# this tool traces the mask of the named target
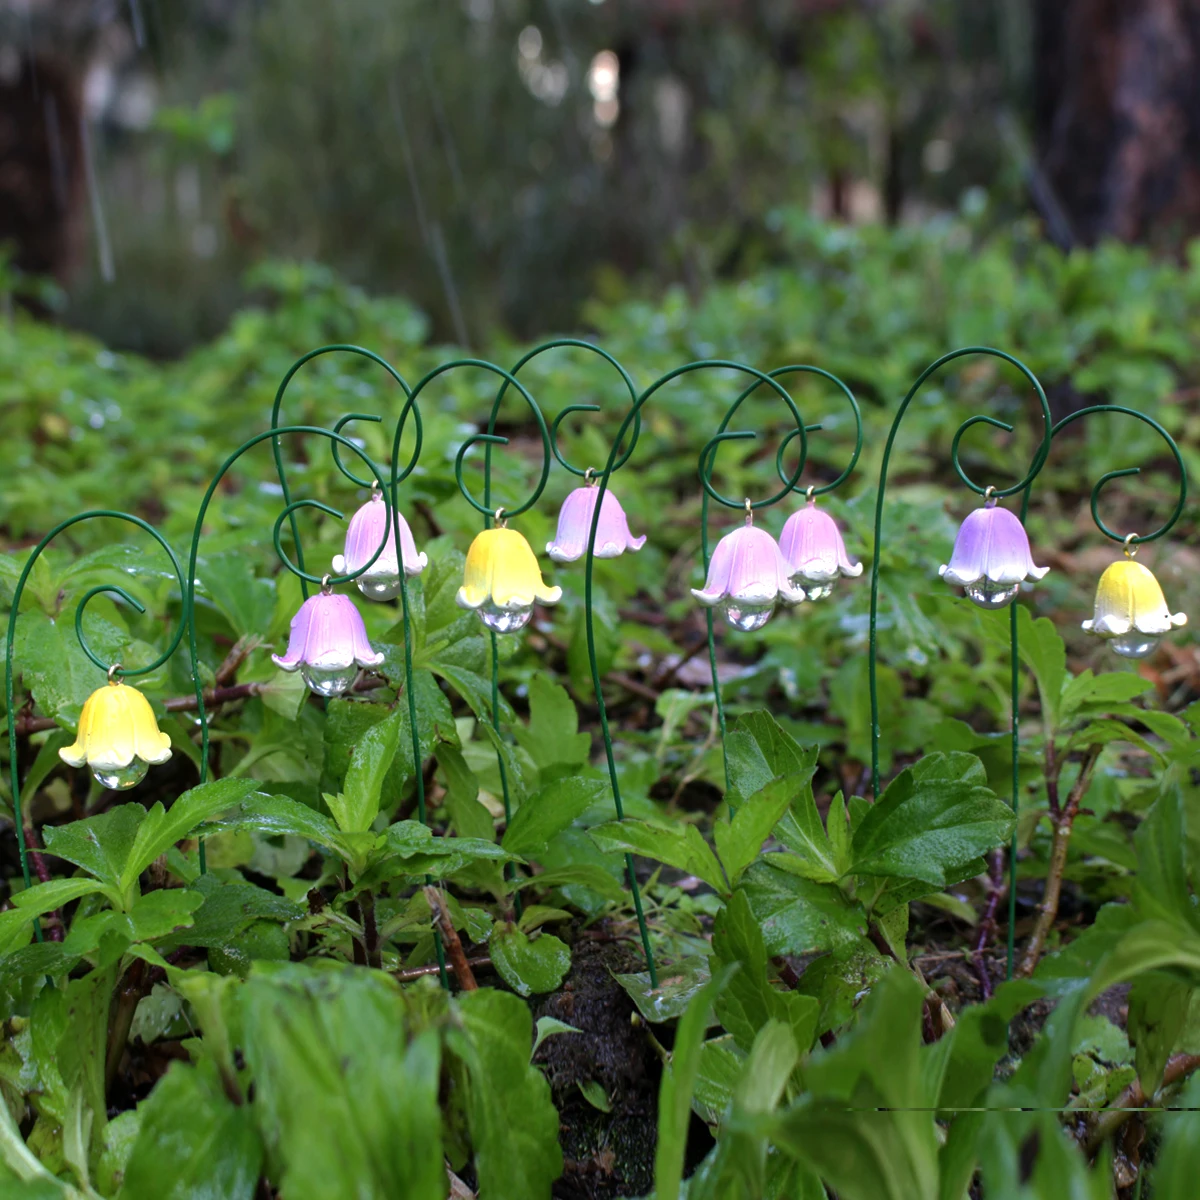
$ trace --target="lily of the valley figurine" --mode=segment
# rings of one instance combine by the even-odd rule
[[[1098,582],[1093,619],[1082,623],[1084,630],[1106,640],[1114,652],[1122,657],[1137,659],[1147,657],[1157,647],[1163,635],[1172,629],[1187,624],[1187,614],[1170,612],[1160,585],[1152,572],[1129,557],[1109,564]]]
[[[497,526],[478,533],[469,549],[465,565],[463,586],[457,591],[456,600],[460,607],[477,612],[485,626],[499,633],[512,633],[523,627],[531,618],[535,601],[545,605],[557,603],[563,593],[560,587],[546,585],[532,547],[523,535],[503,525],[503,510],[497,510]]]
[[[397,559],[394,528],[389,510],[379,491],[375,490],[371,498],[352,517],[347,529],[343,555],[335,556],[332,561],[333,572],[338,575],[353,574],[370,562],[386,536],[384,549],[366,571],[354,580],[359,591],[368,599],[383,601],[395,598],[400,592],[400,565]],[[401,550],[404,572],[409,577],[418,576],[427,564],[427,555],[417,552],[411,529],[402,514],[396,511],[395,520],[399,526]]]
[[[792,582],[790,568],[774,538],[767,531],[754,527],[748,501],[745,525],[722,537],[713,551],[704,589],[692,589],[693,596],[704,606],[721,608],[728,623],[737,630],[748,632],[762,628],[771,617],[777,602],[790,606],[800,604],[806,597],[805,589]]]
[[[561,508],[555,540],[547,544],[546,551],[552,560],[561,563],[575,562],[585,555],[594,516],[599,489],[589,472],[589,483],[573,490],[565,499]],[[612,558],[620,556],[625,550],[638,551],[646,543],[646,536],[634,537],[630,531],[626,514],[612,491],[606,488],[601,506],[593,554],[595,558]]]
[[[1022,582],[1028,578],[1040,581],[1050,568],[1034,566],[1026,531],[1015,514],[999,506],[989,495],[984,506],[969,514],[960,527],[949,564],[941,566],[939,574],[948,583],[962,587],[973,602],[986,609],[1002,609],[1016,597]]]
[[[810,494],[806,506],[790,516],[783,527],[779,545],[793,580],[803,585],[810,600],[818,600],[829,596],[838,577],[859,577],[863,570],[862,564],[849,559],[840,530],[831,516],[817,507],[814,497]]]
[[[149,766],[166,762],[172,755],[170,738],[159,731],[154,713],[147,699],[135,688],[114,677],[115,667],[110,670],[108,683],[92,693],[83,706],[74,743],[59,750],[60,758],[72,767],[88,766],[98,783],[111,790],[126,790],[135,786],[145,777]]]
[[[379,666],[384,660],[384,655],[372,650],[362,617],[350,597],[333,593],[325,582],[320,592],[308,598],[292,618],[287,652],[284,656],[272,655],[272,660],[284,671],[300,671],[305,682],[315,694],[333,698],[349,689],[361,668]]]

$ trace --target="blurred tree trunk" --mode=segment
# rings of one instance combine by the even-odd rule
[[[1200,232],[1200,0],[1035,0],[1035,130],[1041,169],[1069,222],[1073,240],[1090,244],[1107,235],[1127,240],[1171,243]]]

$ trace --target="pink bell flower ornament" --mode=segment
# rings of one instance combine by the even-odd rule
[[[946,582],[963,588],[970,599],[983,608],[998,609],[1010,603],[1018,593],[1021,583],[1028,578],[1039,581],[1050,569],[1033,564],[1027,532],[1015,514],[997,505],[990,497],[983,507],[969,514],[960,527],[949,564],[941,566],[939,573]]]
[[[299,670],[312,692],[325,697],[337,696],[349,689],[361,668],[379,666],[385,656],[372,650],[362,617],[350,597],[334,593],[324,585],[321,591],[306,600],[292,619],[287,652],[284,656],[272,655],[272,659],[280,669],[290,672]]]
[[[817,507],[814,497],[810,496],[805,507],[790,516],[784,526],[780,539],[780,547],[792,579],[804,585],[809,600],[818,600],[831,594],[838,576],[857,577],[862,574],[863,565],[849,559],[839,527],[829,514]]]
[[[592,481],[570,492],[561,507],[555,539],[545,547],[551,560],[561,563],[575,562],[585,555],[599,492],[598,486]],[[606,487],[600,509],[594,549],[594,558],[616,558],[627,550],[637,551],[646,543],[646,536],[634,537],[630,531],[626,514],[613,492]]]
[[[343,554],[335,556],[332,561],[333,572],[338,575],[353,574],[370,562],[386,536],[386,543],[383,550],[364,574],[358,576],[354,582],[361,594],[370,600],[383,601],[395,598],[401,591],[400,569],[395,546],[395,531],[391,516],[380,492],[376,490],[371,497],[351,518],[346,534]],[[427,564],[427,555],[417,552],[411,529],[403,515],[397,512],[395,518],[399,526],[402,559],[405,574],[409,577],[418,576]]]
[[[805,590],[791,581],[789,567],[775,539],[766,531],[753,526],[752,517],[748,512],[746,524],[721,538],[712,554],[704,589],[692,589],[693,596],[704,606],[721,608],[728,623],[735,629],[749,632],[763,627],[771,617],[777,602],[790,606],[800,604],[806,597]]]

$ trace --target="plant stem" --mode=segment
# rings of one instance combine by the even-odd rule
[[[106,1094],[111,1091],[121,1062],[137,1007],[146,990],[146,963],[140,958],[133,962],[124,976],[110,1024],[105,1065],[105,1084]]]
[[[1051,816],[1055,827],[1046,882],[1034,929],[1017,973],[1018,976],[1027,977],[1033,973],[1043,952],[1046,940],[1057,917],[1072,828],[1082,800],[1090,785],[1095,766],[1103,747],[1096,745],[1090,747],[1065,805],[1060,808],[1057,803],[1057,786],[1052,794]]]
[[[431,885],[426,885],[424,892],[435,920],[436,927],[440,930],[448,957],[461,990],[466,991],[477,990],[478,986],[445,902],[439,890]]]
[[[998,849],[992,853],[989,876],[989,895],[985,913],[980,923],[978,937],[972,953],[973,964],[980,981],[982,996],[985,1001],[991,997],[992,987],[984,956],[984,952],[996,929],[996,915],[1000,901],[1007,890],[1004,880],[1004,856],[1002,850]]]
[[[1097,1114],[1095,1120],[1087,1130],[1084,1140],[1084,1148],[1090,1156],[1133,1115],[1135,1110],[1146,1106],[1148,1100],[1139,1082],[1135,1080],[1114,1100],[1111,1106]],[[1165,1088],[1181,1081],[1200,1067],[1200,1055],[1181,1054],[1172,1055],[1165,1067],[1162,1083],[1155,1095],[1160,1096]]]
[[[359,896],[359,905],[362,917],[362,924],[364,936],[364,947],[368,967],[381,968],[381,956],[378,931],[376,921],[374,896],[370,890],[366,890]]]

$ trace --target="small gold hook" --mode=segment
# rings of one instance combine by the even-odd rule
[[[321,593],[328,596],[332,592],[331,577],[329,574],[325,574],[322,578],[321,583]]]
[[[597,473],[595,468],[590,467],[585,469],[584,475],[585,485],[590,486],[594,486],[598,483],[596,477]]]
[[[503,507],[495,509],[494,519],[498,528],[506,528],[506,520]]]
[[[752,501],[748,496],[744,501],[747,526],[752,525],[753,521],[753,506]]]
[[[985,503],[992,499],[992,495],[996,489],[994,485],[990,485],[985,488],[984,495],[984,499]]]
[[[1130,532],[1124,540],[1124,552],[1126,557],[1132,559],[1137,555],[1138,546],[1134,543],[1138,535]]]
[[[111,665],[107,671],[107,679],[110,684],[119,684],[121,681],[115,678],[116,672],[121,669],[121,664],[118,662]]]
[[[815,485],[811,485],[806,489],[805,496],[806,494],[806,499],[810,504],[814,502],[815,498]]]

